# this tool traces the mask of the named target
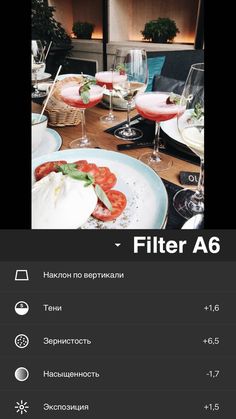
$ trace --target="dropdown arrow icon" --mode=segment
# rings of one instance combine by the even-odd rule
[[[121,245],[121,243],[115,243],[116,247],[120,247]]]

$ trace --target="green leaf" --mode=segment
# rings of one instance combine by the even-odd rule
[[[121,63],[117,65],[115,69],[115,71],[120,72],[125,74],[127,72],[126,65],[123,63]]]
[[[67,172],[69,172],[76,169],[76,164],[72,163],[73,164],[66,164],[58,166],[57,165],[57,169],[60,173],[61,172],[65,175],[69,173]]]
[[[74,179],[84,181],[85,183],[85,185],[83,186],[87,187],[93,184],[94,184],[95,179],[94,178],[91,174],[84,172],[80,171],[76,168],[76,164],[72,163],[73,164],[67,164],[60,166],[57,167],[58,171],[63,173],[63,174],[68,176]]]
[[[91,85],[96,85],[96,81],[95,79],[85,78],[84,76],[85,83],[84,81],[83,87],[86,88],[84,87],[90,88]]]
[[[110,211],[112,211],[112,205],[106,194],[101,187],[97,184],[95,187],[95,191],[99,199],[106,207]]]
[[[95,179],[94,178],[90,173],[87,173],[88,179],[92,182],[94,182]]]
[[[88,179],[84,186],[86,187],[90,186],[90,185],[95,183],[95,179],[94,178],[91,174],[87,173],[87,179]]]
[[[171,93],[168,99],[167,98],[168,102],[168,103],[172,103],[176,105],[179,105],[181,101],[181,96],[176,94],[172,92]]]
[[[90,95],[90,88],[91,86],[96,84],[96,80],[90,79],[86,79],[86,77],[84,82],[80,87],[79,92],[81,97],[84,104],[88,104],[89,103]]]
[[[204,109],[202,105],[200,104],[202,103],[198,103],[194,106],[194,110],[193,115],[196,119],[200,119],[204,114]]]
[[[84,104],[88,104],[89,102],[90,97],[90,93],[89,90],[84,90],[82,93],[80,90],[80,95]]]
[[[91,183],[91,182],[88,178],[87,173],[82,172],[75,170],[74,171],[70,171],[68,174],[68,176],[70,176],[72,178],[77,180],[88,181]]]

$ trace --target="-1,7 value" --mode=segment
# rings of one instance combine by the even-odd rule
[[[206,372],[206,376],[210,378],[211,379],[215,379],[219,378],[220,372],[220,370],[216,370],[216,369],[214,370],[209,370]]]

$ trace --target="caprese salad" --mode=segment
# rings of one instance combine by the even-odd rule
[[[127,204],[126,196],[120,191],[113,189],[117,182],[116,175],[107,167],[102,167],[84,160],[80,160],[70,163],[65,160],[46,162],[36,167],[34,174],[36,182],[33,184],[32,197],[32,229],[72,229],[81,227],[91,216],[104,222],[112,221],[118,218],[123,212]]]

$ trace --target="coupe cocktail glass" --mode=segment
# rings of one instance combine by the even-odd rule
[[[95,85],[90,86],[89,94],[89,98],[86,104],[81,96],[80,91],[82,84],[81,85],[77,83],[73,85],[69,83],[67,86],[66,84],[61,88],[60,93],[61,99],[68,105],[79,109],[81,113],[81,124],[82,134],[81,138],[74,140],[70,143],[70,148],[93,148],[97,146],[96,142],[92,139],[88,138],[86,130],[85,114],[85,110],[94,106],[98,104],[102,99],[104,90],[102,87]]]
[[[180,113],[185,109],[176,103],[170,103],[170,98],[171,94],[168,92],[151,92],[138,95],[135,102],[136,108],[140,115],[149,120],[155,121],[156,125],[155,130],[154,147],[153,151],[143,154],[140,158],[140,160],[154,169],[155,171],[160,172],[169,169],[172,165],[172,159],[168,156],[159,154],[160,128],[160,123],[171,119],[176,117]],[[175,99],[179,99],[177,95],[175,95]]]
[[[120,73],[115,71],[110,70],[110,71],[99,72],[95,74],[95,76],[97,84],[109,90],[109,111],[108,115],[103,116],[100,118],[102,122],[109,123],[111,123],[117,120],[117,119],[113,112],[113,104],[112,100],[113,96],[113,83],[117,83],[120,81],[125,81],[127,77],[126,75],[120,75]]]

